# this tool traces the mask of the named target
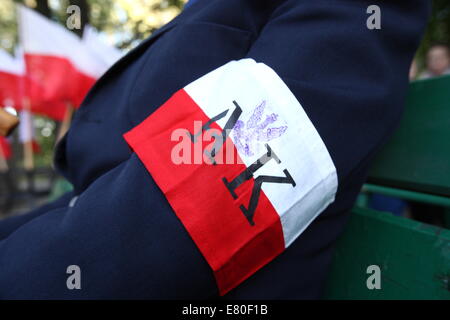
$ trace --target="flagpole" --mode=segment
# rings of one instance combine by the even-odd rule
[[[34,192],[34,167],[35,167],[34,163],[33,146],[33,134],[30,138],[23,142],[23,146],[24,160],[23,164],[24,166],[27,183],[27,191],[31,196]],[[22,101],[23,101],[23,110],[29,113],[30,119],[26,125],[29,127],[25,129],[32,133],[33,127],[31,116],[31,108],[30,101],[28,97],[24,97]],[[29,206],[33,208],[34,202],[31,197],[29,201]]]
[[[25,141],[23,142],[24,160],[24,167],[26,171],[31,171],[34,169],[34,165],[33,144],[33,140],[32,138]],[[30,101],[28,97],[24,97],[23,100],[23,110],[28,111],[26,112],[31,112],[30,109],[31,111]],[[29,132],[32,132],[33,128],[32,120],[31,122],[30,120],[28,124],[27,122]]]
[[[67,102],[66,105],[66,111],[62,122],[56,139],[56,143],[60,141],[67,132],[70,126],[72,117],[74,110],[73,104],[71,102]]]

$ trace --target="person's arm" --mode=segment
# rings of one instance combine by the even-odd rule
[[[80,196],[74,207],[55,209],[28,222],[0,243],[0,298],[209,298],[217,295],[216,275],[192,238],[195,227],[204,224],[201,219],[185,228],[186,221],[180,211],[175,212],[152,177],[156,175],[140,152],[96,180]],[[282,3],[262,31],[247,56],[272,68],[291,91],[302,107],[320,136],[329,153],[337,171],[339,187],[344,189],[352,172],[365,164],[379,146],[393,130],[400,116],[407,83],[408,68],[420,39],[427,16],[426,1],[416,1],[403,4],[386,1],[381,2],[382,30],[367,30],[366,25],[366,4],[359,1],[306,1],[290,0]],[[81,269],[81,290],[68,290],[66,284],[68,265],[78,265]],[[195,207],[189,209],[189,199],[185,199],[188,212],[195,216]],[[237,232],[226,243],[231,243],[242,235]],[[315,175],[320,165],[312,166],[311,174]],[[227,212],[210,212],[217,216]],[[169,164],[159,163],[163,170]],[[297,156],[296,150],[291,150],[292,156]],[[164,189],[164,182],[158,181],[159,185]],[[302,181],[296,181],[298,186],[302,186]],[[165,190],[167,197],[171,190]],[[271,247],[270,241],[264,244]]]
[[[293,92],[302,105],[329,150],[337,169],[340,188],[345,185],[346,179],[359,164],[367,161],[397,126],[402,113],[408,84],[408,73],[411,62],[421,39],[429,12],[429,3],[425,1],[416,1],[405,4],[389,1],[377,1],[381,15],[381,29],[368,30],[366,22],[371,14],[366,13],[370,3],[365,1],[333,1],[321,0],[312,2],[291,0],[286,2],[277,9],[250,51],[248,56],[273,68]],[[286,31],[290,27],[296,31],[291,32]]]
[[[4,239],[12,233],[18,228],[24,224],[37,217],[54,209],[62,207],[68,206],[70,202],[73,197],[73,192],[68,192],[57,199],[49,203],[43,205],[25,214],[21,214],[16,216],[5,218],[4,220],[0,220],[0,240]]]

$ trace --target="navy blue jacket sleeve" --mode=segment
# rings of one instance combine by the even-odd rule
[[[50,203],[41,206],[35,209],[30,212],[16,216],[10,217],[0,222],[0,240],[7,237],[18,228],[24,224],[35,218],[56,208],[63,207],[67,206],[74,195],[73,196],[73,192],[68,192],[59,198]]]
[[[382,1],[382,30],[368,30],[366,24],[368,3],[360,1],[308,1],[290,0],[280,2],[259,34],[246,55],[273,68],[296,96],[324,141],[335,163],[339,179],[339,190],[336,203],[326,210],[327,220],[318,218],[296,242],[302,244],[291,249],[243,284],[246,294],[239,295],[239,287],[230,293],[238,297],[283,297],[283,290],[305,291],[305,297],[317,297],[317,293],[312,287],[323,281],[326,274],[326,262],[318,257],[328,252],[328,248],[342,229],[342,224],[336,225],[337,217],[350,208],[361,184],[371,157],[394,129],[400,117],[407,84],[408,68],[420,40],[427,19],[428,6],[425,1],[400,2]],[[217,296],[217,290],[211,270],[138,157],[133,153],[129,158],[100,176],[83,191],[73,207],[56,206],[23,224],[0,242],[0,298],[209,298]],[[69,290],[66,285],[67,269],[71,264],[81,267],[81,290]],[[269,284],[258,279],[281,279]],[[287,257],[291,259],[284,264],[279,264]],[[201,0],[186,11],[200,5]]]
[[[287,1],[276,9],[268,23],[247,55],[259,62],[264,62],[276,71],[293,91],[320,134],[330,152],[337,169],[341,189],[354,169],[367,161],[392,132],[401,117],[408,81],[407,77],[409,68],[422,34],[428,10],[425,2],[416,2],[408,7],[398,3],[388,2],[380,2],[381,20],[381,30],[368,30],[366,23],[369,16],[366,12],[368,4],[362,1]],[[298,31],[294,34],[285,32],[286,26],[295,24]]]

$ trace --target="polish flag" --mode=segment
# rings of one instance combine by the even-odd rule
[[[23,62],[15,58],[5,51],[0,49],[0,105],[6,106],[4,105],[12,106],[16,108],[21,103],[21,99],[23,91],[23,86],[24,66]]]
[[[123,56],[123,52],[117,48],[113,46],[106,43],[102,38],[100,33],[93,27],[89,25],[86,25],[83,32],[83,36],[82,40],[87,47],[102,65],[102,67],[105,71]]]
[[[156,111],[139,125],[123,136],[143,163],[166,197],[169,203],[214,272],[220,294],[224,295],[265,265],[286,249],[334,199],[338,184],[335,166],[325,144],[297,99],[279,76],[268,66],[250,59],[231,62],[209,73],[177,92]]]
[[[76,35],[59,24],[48,19],[31,9],[18,5],[19,27],[19,34],[24,51],[27,73],[33,82],[28,91],[32,99],[43,101],[59,101],[72,102],[77,108],[88,91],[105,70],[103,66]]]
[[[30,105],[26,108],[37,114],[44,115],[56,120],[62,120],[64,116],[66,108],[65,104],[61,101],[51,101],[47,102],[40,100],[42,99],[31,98],[29,92],[29,88],[34,88],[39,91],[43,89],[41,85],[32,81],[25,72],[25,63],[23,57],[23,53],[20,48],[17,48],[15,57],[0,49],[0,105],[14,107],[16,110],[20,110],[24,109],[23,103],[27,103]]]

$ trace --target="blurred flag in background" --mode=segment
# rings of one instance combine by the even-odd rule
[[[68,106],[75,108],[79,107],[86,94],[100,76],[117,60],[123,55],[121,51],[102,42],[97,31],[89,26],[82,39],[59,24],[26,7],[19,5],[18,11],[19,38],[21,47],[14,58],[5,51],[0,51],[0,105],[12,105],[16,110],[28,109],[32,112],[44,115],[59,121],[63,120]]]
[[[83,41],[70,31],[30,9],[22,6],[18,6],[19,28],[19,38],[24,51],[24,56],[27,74],[32,80],[27,91],[31,101],[35,101],[51,103],[57,101],[69,103],[78,108],[89,89],[108,67],[90,51]]]

